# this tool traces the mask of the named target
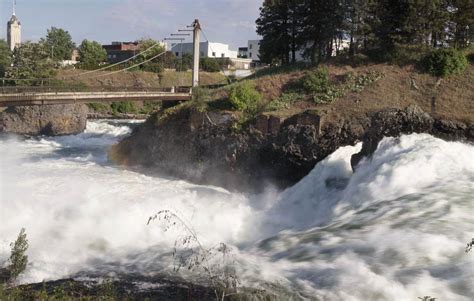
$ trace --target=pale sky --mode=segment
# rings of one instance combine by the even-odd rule
[[[208,38],[213,42],[220,42],[230,44],[235,51],[238,46],[247,46],[247,40],[257,38],[255,31],[255,21],[259,13],[259,8],[263,0],[17,0],[17,15],[22,24],[22,41],[29,40],[36,41],[46,35],[46,30],[52,26],[59,27],[69,31],[76,43],[80,43],[84,39],[96,40],[102,43],[109,43],[113,41],[133,41],[141,38],[148,37],[161,40],[179,29],[191,24],[195,17],[199,19]],[[6,39],[6,24],[12,13],[12,0],[0,0],[0,16],[3,20],[0,24],[1,38]]]

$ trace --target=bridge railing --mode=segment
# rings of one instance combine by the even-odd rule
[[[0,86],[0,94],[16,94],[39,93],[62,93],[97,92],[143,92],[156,93],[160,92],[167,93],[191,93],[191,87],[182,86],[174,87],[163,87],[159,88],[153,87],[134,87],[130,86],[118,87],[106,87],[102,86],[98,87],[87,87],[81,86],[77,87],[73,86],[27,86]]]

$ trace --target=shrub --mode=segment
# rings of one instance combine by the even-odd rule
[[[474,52],[470,52],[472,53],[468,53],[466,56],[467,60],[472,64],[474,64]]]
[[[300,85],[303,90],[308,93],[323,93],[327,92],[330,86],[329,76],[329,72],[327,68],[322,68],[322,67],[315,70],[314,72],[308,73],[300,80]]]
[[[192,104],[196,107],[198,111],[202,112],[206,111],[208,105],[206,104],[211,100],[211,96],[209,90],[209,89],[198,87],[194,87],[192,91]]]
[[[10,263],[8,269],[10,272],[10,277],[13,282],[20,274],[21,274],[25,271],[28,263],[28,257],[26,254],[29,245],[28,244],[27,236],[24,228],[22,228],[15,242],[10,243],[11,248]]]
[[[248,81],[244,81],[244,82],[233,85],[229,88],[229,100],[233,108],[237,110],[252,114],[256,113],[258,109],[258,106],[263,96],[257,91],[255,87],[255,83]]]
[[[442,49],[438,49],[433,51],[425,57],[422,63],[425,70],[431,74],[437,76],[443,77],[455,74],[459,74],[463,72],[468,66],[468,62],[466,56],[461,52],[452,48],[444,48]]]
[[[268,111],[276,111],[284,109],[289,109],[293,103],[300,101],[304,99],[304,96],[300,94],[296,93],[283,93],[280,97],[273,100],[269,103],[266,105],[265,110]]]
[[[207,58],[202,58],[200,61],[201,70],[208,72],[219,72],[221,69],[221,67],[218,62],[217,59]]]
[[[137,108],[135,104],[132,102],[126,101],[124,102],[115,102],[111,104],[111,107],[114,115],[115,114],[122,113],[122,114],[129,113],[133,113],[131,114],[137,113]]]
[[[88,106],[93,111],[102,113],[106,112],[110,109],[109,105],[102,103],[89,103]]]

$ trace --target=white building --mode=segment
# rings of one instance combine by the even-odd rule
[[[248,42],[247,57],[250,59],[255,62],[259,62],[260,60],[260,40],[249,40]]]
[[[15,0],[13,7],[13,13],[11,19],[8,21],[7,26],[7,42],[11,50],[12,51],[21,44],[21,24],[16,15],[15,8],[16,2]]]
[[[239,52],[231,50],[227,44],[220,43],[204,42],[200,42],[200,58],[227,58],[236,59]],[[181,57],[183,53],[186,54],[193,54],[193,43],[172,43],[171,46],[171,50],[177,57]]]

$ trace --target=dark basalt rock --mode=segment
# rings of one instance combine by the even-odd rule
[[[364,141],[362,151],[351,159],[354,169],[362,158],[372,154],[383,137],[414,133],[428,133],[447,139],[472,139],[473,127],[457,122],[436,120],[416,106],[411,106],[403,110],[393,109],[383,110],[372,115],[338,121],[324,122],[324,118],[311,110],[282,121],[276,116],[259,116],[253,124],[241,130],[235,130],[233,125],[237,119],[232,113],[216,112],[205,113],[190,109],[182,109],[169,116],[154,115],[144,124],[136,129],[134,133],[112,149],[110,153],[112,160],[131,166],[141,166],[151,170],[189,180],[197,183],[221,186],[233,190],[259,191],[271,183],[283,188],[298,182],[310,172],[316,164],[342,146],[353,145],[360,141]]]
[[[35,136],[40,135],[55,136],[77,134],[83,132],[86,127],[88,109],[86,105],[82,104],[66,104],[62,105],[25,106],[11,107],[0,113],[0,130],[1,132]]]
[[[379,142],[385,137],[396,137],[404,134],[421,133],[427,133],[446,140],[461,140],[473,141],[472,131],[472,127],[462,123],[454,121],[440,120],[436,120],[417,106],[412,105],[403,110],[398,110],[394,109],[386,110],[377,113],[372,117],[370,126],[363,137],[363,146],[361,152],[352,156],[351,161],[352,168],[355,170],[359,162],[366,157],[370,158],[377,149]]]

